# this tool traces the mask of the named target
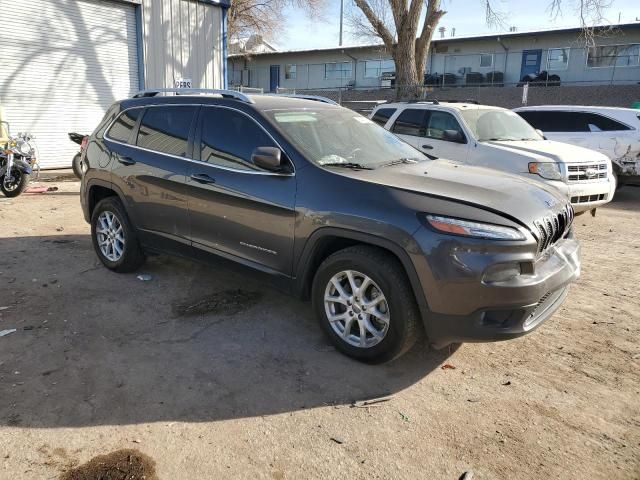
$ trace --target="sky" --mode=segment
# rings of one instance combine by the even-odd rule
[[[302,9],[290,8],[285,12],[286,20],[284,30],[281,37],[273,40],[279,50],[323,48],[338,46],[339,30],[340,0],[328,0],[323,20],[310,20]],[[563,0],[563,15],[554,20],[547,9],[552,0],[493,0],[493,6],[505,15],[507,25],[516,26],[519,31],[579,26],[575,8],[578,0]],[[451,29],[455,28],[455,36],[467,36],[476,34],[497,33],[505,28],[492,29],[485,24],[484,0],[443,0],[443,9],[447,12],[438,25],[447,28],[446,36],[450,35]],[[619,14],[621,23],[628,23],[640,18],[640,0],[611,0],[611,7],[605,11],[606,23],[618,23]],[[372,43],[371,39],[358,37],[345,32],[343,41],[343,45],[355,45]],[[345,0],[345,9],[354,4],[352,0]],[[439,38],[440,34],[436,32],[433,38]]]

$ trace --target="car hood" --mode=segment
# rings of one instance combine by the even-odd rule
[[[606,161],[607,157],[601,153],[593,150],[561,142],[546,140],[539,140],[537,141],[492,141],[482,142],[483,145],[498,149],[511,154],[517,154],[530,156],[532,161],[539,161],[544,159],[561,163],[569,163]]]
[[[552,212],[558,212],[567,206],[568,201],[561,193],[552,187],[518,176],[491,169],[466,165],[447,160],[440,159],[412,164],[404,164],[362,171],[345,171],[346,175],[366,181],[373,182],[400,189],[465,203],[506,216],[530,228],[534,228],[533,222]]]

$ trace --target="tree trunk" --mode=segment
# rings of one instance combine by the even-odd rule
[[[419,81],[416,68],[415,45],[415,30],[411,29],[400,30],[398,37],[398,42],[395,48],[393,58],[394,58],[396,75],[396,100],[409,100],[419,98],[420,93],[419,88]]]

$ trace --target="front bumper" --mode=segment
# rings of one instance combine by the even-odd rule
[[[425,290],[428,308],[423,314],[425,329],[430,342],[437,348],[453,343],[466,342],[498,341],[519,337],[537,328],[560,307],[567,295],[569,287],[580,275],[580,244],[572,238],[565,238],[550,247],[538,258],[519,249],[506,248],[502,253],[473,248],[455,247],[455,256],[450,249],[450,257],[456,257],[460,268],[466,270],[465,275],[459,275],[449,268],[450,276],[437,266],[439,262],[429,259],[434,275],[431,291]],[[499,263],[518,263],[523,265],[523,273],[506,281],[488,282],[484,280],[487,269]]]
[[[569,183],[559,182],[550,182],[557,188],[568,198],[575,212],[580,213],[591,210],[607,203],[612,200],[615,189],[615,182],[611,176],[606,181],[582,182]]]

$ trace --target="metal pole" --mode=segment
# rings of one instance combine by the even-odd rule
[[[343,42],[343,24],[344,4],[344,0],[341,0],[340,9],[340,18],[339,39],[339,46],[342,46]]]

